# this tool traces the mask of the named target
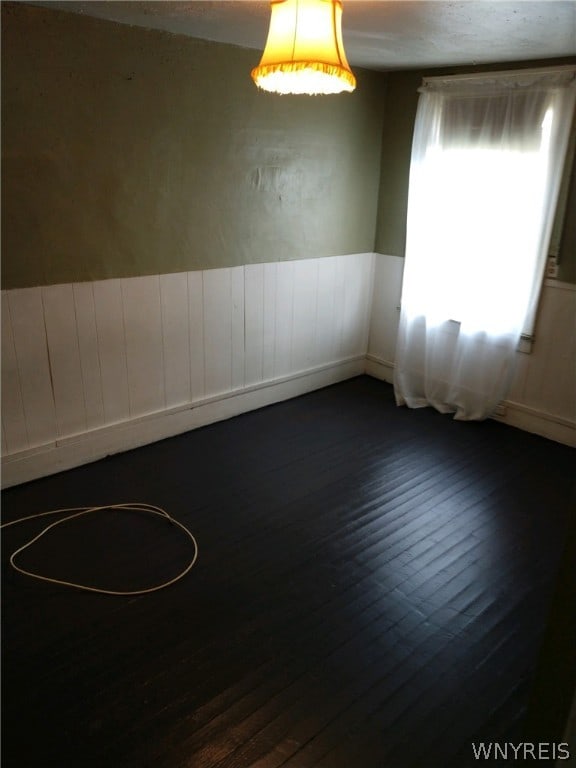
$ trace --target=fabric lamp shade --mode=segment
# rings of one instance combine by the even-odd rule
[[[251,73],[256,85],[264,90],[284,94],[328,94],[354,91],[356,81],[347,61],[343,45],[341,28],[342,4],[339,0],[272,0],[270,24],[266,45],[260,64]]]

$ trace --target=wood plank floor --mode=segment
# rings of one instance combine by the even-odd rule
[[[573,450],[493,422],[459,423],[428,409],[415,411],[395,407],[390,386],[362,376],[309,395],[4,492],[4,521],[54,508],[141,501],[162,506],[193,530],[201,547],[197,566],[185,579],[167,590],[133,599],[91,595],[29,580],[7,568],[8,553],[41,528],[38,522],[6,529],[3,536],[3,768],[241,768],[460,768],[474,764],[472,742],[560,739],[575,673],[571,645],[574,623],[572,550],[567,550],[575,498]],[[188,557],[186,542],[153,518],[108,512],[61,528],[22,558],[23,563],[59,576],[126,590],[174,576]]]

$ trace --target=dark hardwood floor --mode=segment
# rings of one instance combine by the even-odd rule
[[[361,377],[312,394],[3,492],[4,521],[54,508],[138,501],[159,505],[191,528],[199,541],[200,555],[194,571],[173,587],[147,596],[119,598],[88,594],[30,580],[8,568],[8,553],[43,526],[39,520],[3,532],[3,768],[257,768],[461,768],[474,764],[472,742],[560,741],[574,680],[574,450],[493,422],[460,423],[429,409],[414,411],[395,407],[390,385]],[[21,560],[55,575],[115,588],[135,588],[174,576],[189,556],[186,541],[170,526],[150,517],[109,512],[60,527]]]

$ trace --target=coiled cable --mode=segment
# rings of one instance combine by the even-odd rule
[[[198,557],[198,545],[194,536],[188,528],[170,515],[162,508],[146,503],[126,503],[120,504],[52,510],[23,517],[0,525],[1,529],[35,519],[59,514],[72,513],[46,526],[43,530],[12,553],[9,560],[11,566],[18,572],[35,579],[89,592],[118,596],[133,596],[151,593],[169,587],[182,579],[194,566]],[[111,590],[54,578],[30,571],[19,566],[15,561],[18,556],[37,542],[49,531],[54,528],[76,518],[105,510],[138,511],[156,515],[162,517],[182,531],[193,544],[193,555],[184,569],[170,580],[151,587],[135,590]]]

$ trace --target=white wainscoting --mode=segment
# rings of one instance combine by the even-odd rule
[[[537,317],[534,340],[530,354],[518,353],[515,377],[508,398],[504,404],[505,412],[496,419],[512,425],[576,447],[576,285],[546,279],[543,289]]]
[[[392,383],[396,343],[400,314],[399,310],[401,298],[404,259],[399,257],[376,254],[375,258],[372,307],[367,355],[367,373],[375,377]]]
[[[251,265],[235,268],[2,291],[2,483],[5,487],[65,469],[303,393],[364,372],[387,381],[392,381],[404,259],[377,254],[357,254],[311,260]],[[576,286],[546,280],[531,354],[518,353],[518,367],[511,392],[497,420],[576,446]]]
[[[502,413],[494,417],[500,421],[570,445],[576,446],[576,298],[576,285],[546,279],[543,288],[531,354],[518,353],[515,377],[508,398],[502,405]],[[403,266],[403,258],[378,254],[375,258],[373,302],[367,356],[366,373],[391,383],[393,375],[396,337],[398,328]]]
[[[2,414],[3,486],[9,486],[90,461],[305,392],[364,372],[370,313],[374,253],[299,261],[261,264],[204,271],[2,291]]]

